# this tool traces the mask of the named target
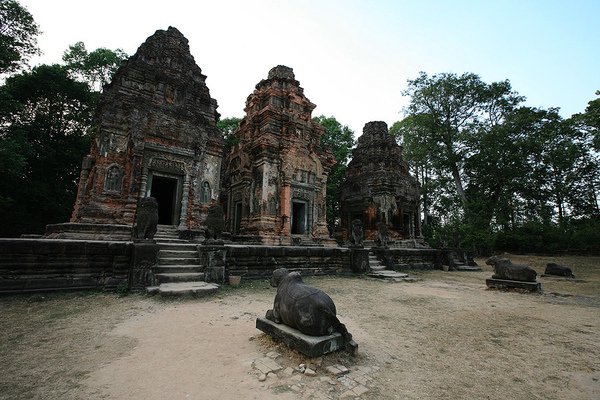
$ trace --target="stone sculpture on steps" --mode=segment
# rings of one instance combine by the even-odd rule
[[[152,197],[145,197],[140,199],[137,209],[133,231],[133,238],[140,240],[148,239],[152,240],[157,231],[158,217],[158,205],[156,199]]]

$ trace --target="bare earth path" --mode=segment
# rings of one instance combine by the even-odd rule
[[[600,258],[573,258],[568,261],[580,264],[578,279],[569,281],[541,278],[544,295],[487,290],[483,281],[492,274],[489,268],[479,273],[452,273],[436,271],[416,275],[422,280],[415,283],[397,283],[359,278],[324,277],[305,280],[329,293],[336,303],[341,318],[359,344],[359,356],[353,359],[340,352],[313,361],[272,341],[254,327],[255,319],[271,307],[275,291],[264,282],[254,282],[237,289],[227,289],[208,299],[168,301],[136,295],[122,297],[112,294],[64,294],[0,297],[0,332],[0,399],[310,399],[367,398],[390,399],[600,399]],[[261,380],[253,362],[270,354],[282,369]],[[339,379],[327,371],[326,366],[342,364],[351,371]],[[294,369],[305,363],[316,370],[316,376],[309,376]],[[529,258],[539,272],[544,258]]]

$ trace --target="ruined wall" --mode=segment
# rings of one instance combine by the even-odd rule
[[[123,63],[110,83],[104,89],[95,116],[92,128],[93,139],[90,153],[83,162],[77,198],[71,222],[102,224],[132,224],[138,199],[153,193],[160,181],[167,200],[171,190],[176,200],[169,224],[189,228],[199,227],[206,214],[208,203],[218,201],[223,140],[216,126],[219,117],[216,100],[212,99],[203,74],[190,53],[187,39],[175,28],[170,27],[167,31],[160,30],[146,40],[132,57]],[[205,181],[210,189],[205,190]],[[205,192],[210,194],[206,200]]]
[[[130,272],[131,255],[133,246],[131,242],[121,242],[99,241],[90,242],[71,240],[0,239],[0,293],[77,289],[113,289],[122,284],[127,284]]]
[[[270,244],[291,244],[291,236],[297,235],[301,241],[326,240],[328,236],[325,218],[326,181],[330,169],[335,161],[331,152],[318,148],[325,129],[312,121],[311,113],[316,106],[306,98],[290,67],[278,66],[269,71],[268,78],[260,81],[256,86],[256,90],[248,97],[245,110],[246,114],[235,133],[238,143],[231,151],[226,160],[226,174],[223,186],[227,199],[225,206],[228,226],[235,238],[246,240],[251,238],[259,243]]]
[[[324,275],[347,274],[352,273],[351,262],[351,253],[350,249],[326,247],[262,246],[241,246],[231,247],[227,246],[227,275],[240,275],[246,278],[270,278],[274,269],[284,267],[290,270],[299,270],[303,276],[314,275]]]
[[[416,248],[392,248],[390,249],[372,249],[372,251],[377,257],[389,269],[399,270],[412,269],[419,269],[423,270],[436,269],[440,269],[447,255],[447,251],[438,249],[424,248],[414,249]]]

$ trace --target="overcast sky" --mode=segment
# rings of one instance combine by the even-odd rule
[[[74,42],[83,41],[89,51],[98,47],[121,48],[131,56],[145,39],[157,30],[175,26],[188,38],[192,54],[205,75],[212,97],[218,100],[221,117],[242,116],[246,98],[271,67],[281,64],[291,67],[309,99],[318,106],[312,115],[332,115],[359,134],[367,121],[382,120],[390,125],[403,117],[402,110],[408,99],[401,95],[407,80],[416,78],[420,70],[431,74],[443,72],[474,72],[487,82],[509,79],[514,89],[527,98],[527,105],[538,107],[560,107],[563,118],[582,111],[600,88],[600,0],[474,0],[470,1],[396,0],[295,0],[237,0],[190,1],[176,0],[19,0],[31,13],[43,32],[37,41],[44,55],[33,60],[33,64],[61,62],[62,53]]]

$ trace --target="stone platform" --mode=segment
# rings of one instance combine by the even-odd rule
[[[390,270],[375,270],[366,275],[374,278],[383,279],[397,281],[412,281],[408,274]]]
[[[266,333],[276,340],[282,341],[292,348],[310,357],[318,357],[328,353],[343,349],[344,345],[344,340],[341,334],[337,332],[331,335],[325,336],[312,336],[306,335],[291,327],[281,324],[277,324],[272,321],[260,317],[256,319],[256,328]]]
[[[119,241],[130,241],[132,236],[132,225],[106,224],[76,223],[60,223],[58,224],[50,224],[46,226],[46,231],[44,235],[45,239],[63,239],[86,240]]]
[[[146,289],[148,294],[151,295],[158,294],[163,297],[179,297],[183,296],[192,297],[203,297],[214,293],[218,291],[219,287],[217,284],[199,281],[197,282],[185,282],[163,283],[161,285],[153,287],[149,287]]]
[[[533,292],[541,292],[541,283],[537,282],[530,282],[509,280],[495,279],[489,278],[491,279],[486,279],[486,284],[489,288],[504,289],[520,289],[527,290]]]
[[[482,268],[478,266],[460,265],[456,265],[458,266],[455,266],[456,271],[460,271],[475,272],[482,271]]]

